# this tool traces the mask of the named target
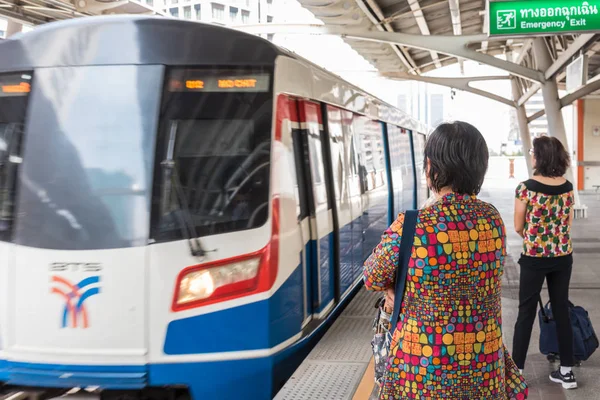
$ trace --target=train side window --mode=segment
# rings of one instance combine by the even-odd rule
[[[342,127],[344,138],[344,150],[347,168],[346,169],[349,186],[349,194],[351,197],[362,194],[361,189],[359,171],[359,166],[358,155],[355,148],[356,147],[354,135],[353,123],[354,113],[347,111],[342,111]]]
[[[344,152],[344,137],[342,127],[342,115],[340,110],[329,105],[327,108],[327,121],[330,144],[333,182],[335,198],[337,200],[348,197],[346,190],[346,180],[343,173],[347,170],[346,165],[346,158]]]
[[[311,191],[307,189],[309,187],[310,177],[307,176],[308,171],[308,167],[305,162],[308,158],[308,149],[303,139],[302,131],[297,128],[292,130],[292,134],[294,154],[295,174],[297,183],[296,187],[297,207],[297,215],[299,220],[302,220],[310,215],[310,209],[309,205],[312,204],[312,195]]]
[[[0,75],[0,241],[11,241],[14,222],[16,189],[18,172],[21,161],[22,151],[21,147],[27,108],[32,78],[31,73],[15,74]]]
[[[303,132],[307,136],[308,152],[308,157],[310,164],[311,181],[314,193],[313,197],[314,201],[315,209],[322,207],[328,207],[328,196],[325,178],[325,166],[323,156],[323,145],[321,137],[320,121],[320,107],[313,103],[305,102],[302,106],[304,112],[304,116],[306,127]]]
[[[297,100],[288,97],[287,102],[283,102],[284,106],[289,108],[289,110],[278,110],[278,112],[284,112],[290,115],[293,120],[289,121],[289,126],[291,130],[292,142],[292,146],[294,154],[293,162],[290,163],[293,175],[295,179],[295,192],[297,213],[297,217],[299,221],[310,216],[310,204],[312,204],[312,192],[308,190],[310,179],[308,167],[305,160],[308,160],[308,149],[298,121],[299,110]]]
[[[359,152],[357,149],[357,141],[353,135],[351,142],[351,147],[350,149],[351,153],[351,157],[353,164],[353,182],[355,182],[355,185],[353,185],[355,192],[354,194],[364,194],[366,191],[366,186],[363,179],[366,175],[364,173],[364,168],[361,163],[360,158]]]
[[[370,191],[385,185],[385,157],[383,141],[383,133],[381,124],[377,122],[361,116],[354,119],[354,124],[355,136],[359,158],[361,183],[363,187],[363,191]]]

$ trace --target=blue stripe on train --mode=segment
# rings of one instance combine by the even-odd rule
[[[0,360],[0,382],[5,381],[8,379],[8,364],[6,360]]]
[[[140,389],[148,385],[146,365],[134,366],[96,366],[41,364],[10,362],[5,361],[4,365],[0,364],[0,380],[10,385],[17,385],[37,387],[77,387],[98,386],[108,389]]]
[[[353,263],[353,256],[352,223],[350,223],[341,228],[339,236],[340,250],[340,293],[343,294],[348,290],[357,277],[355,274]]]
[[[320,281],[320,297],[315,312],[318,313],[324,310],[327,306],[334,298],[334,286],[333,275],[334,277],[333,252],[334,247],[333,232],[324,237],[319,240],[319,274],[318,278]]]

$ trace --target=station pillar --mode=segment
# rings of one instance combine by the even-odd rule
[[[556,79],[554,76],[549,79],[541,83],[541,87],[548,124],[549,134],[561,141],[573,159],[573,150],[569,148],[563,116],[561,110],[561,104]],[[533,40],[533,50],[538,70],[547,71],[551,66],[553,61],[546,43],[544,39],[540,37]],[[583,214],[585,217],[585,207],[581,204],[572,167],[567,170],[566,177],[575,187],[576,216]]]
[[[520,136],[522,144],[523,153],[525,157],[527,167],[529,176],[533,176],[533,168],[531,156],[529,154],[532,147],[531,137],[526,110],[524,104],[516,107]],[[511,81],[513,98],[516,103],[522,95],[522,92],[517,81],[514,77]]]
[[[14,34],[19,33],[22,31],[23,25],[19,23],[9,19],[7,22],[6,38],[8,38]]]

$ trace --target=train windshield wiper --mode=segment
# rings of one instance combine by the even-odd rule
[[[174,189],[180,212],[176,213],[180,220],[179,223],[183,236],[188,242],[192,256],[197,257],[204,257],[207,253],[202,247],[188,205],[175,163],[174,158],[175,142],[177,134],[178,125],[178,121],[171,121],[169,133],[169,140],[166,157],[161,163],[163,171],[163,183],[162,204],[165,206],[170,203],[172,190]]]

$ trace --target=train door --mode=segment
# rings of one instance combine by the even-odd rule
[[[282,141],[287,145],[287,135],[291,134],[292,145],[294,156],[289,169],[293,181],[294,193],[296,200],[296,211],[298,227],[298,233],[294,239],[301,248],[300,257],[302,272],[303,300],[303,320],[302,327],[306,326],[312,319],[313,311],[313,292],[312,249],[310,215],[310,205],[312,201],[312,194],[309,183],[311,181],[307,164],[305,162],[308,158],[308,148],[304,144],[304,135],[299,122],[298,109],[298,101],[285,95],[280,95],[278,102],[278,116],[277,123],[282,132]],[[281,191],[285,182],[281,181]]]
[[[381,125],[383,132],[384,157],[385,159],[385,168],[387,172],[388,198],[388,217],[387,224],[390,226],[394,218],[395,200],[397,197],[395,191],[397,183],[393,180],[393,171],[390,156],[391,149],[390,145],[391,139],[390,137],[391,133],[389,128],[387,128],[392,126],[382,122]]]
[[[344,296],[351,287],[355,279],[352,256],[352,219],[350,199],[347,176],[348,166],[343,125],[342,111],[336,107],[324,106],[326,114],[326,128],[322,134],[326,136],[328,165],[330,170],[329,176],[331,180],[332,197],[334,217],[334,227],[339,239],[335,246],[337,253],[337,280],[340,288],[336,288],[336,300]]]
[[[353,126],[354,113],[347,111],[342,111],[344,142],[348,179],[347,177],[351,219],[352,219],[351,226],[351,246],[353,270],[353,277],[355,281],[362,275],[363,259],[363,249],[365,236],[363,232],[363,223],[362,194],[359,170],[360,166]]]
[[[415,208],[422,206],[429,196],[429,191],[425,177],[424,164],[425,135],[419,133],[414,131],[409,131],[414,175],[414,204]]]
[[[304,163],[307,170],[306,176],[309,180],[310,202],[310,229],[311,249],[310,253],[311,259],[309,264],[313,267],[311,272],[313,288],[312,292],[313,300],[313,312],[318,319],[325,316],[333,308],[335,296],[335,245],[334,214],[330,200],[330,194],[328,190],[325,165],[325,147],[321,136],[322,116],[319,104],[306,101],[299,101],[299,114],[301,122],[304,151],[307,156]]]
[[[394,208],[393,213],[395,218],[398,213],[415,208],[415,195],[416,191],[413,162],[411,148],[411,140],[408,131],[388,123],[387,128],[390,159],[390,173],[392,178],[394,197]]]
[[[364,236],[363,254],[362,262],[370,255],[374,247],[379,243],[382,234],[388,226],[388,203],[387,172],[385,167],[384,138],[381,124],[364,117],[354,117],[354,135],[356,139],[360,165],[359,168],[363,195],[362,196],[363,218],[362,225]]]

